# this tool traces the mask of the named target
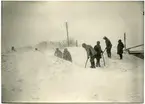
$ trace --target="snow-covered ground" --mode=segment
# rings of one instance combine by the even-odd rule
[[[87,68],[84,68],[86,59],[86,53],[84,49],[80,47],[70,47],[68,49],[72,55],[73,63],[60,59],[54,56],[54,50],[48,49],[50,50],[36,51],[32,50],[20,52],[13,52],[2,55],[2,101],[5,102],[48,102],[59,101],[57,102],[66,101],[68,102],[73,101],[77,102],[81,101],[86,102],[90,101],[103,102],[143,102],[143,60],[131,55],[124,54],[124,60],[119,60],[119,56],[116,54],[116,50],[113,48],[112,54],[112,58],[108,59],[105,52],[104,54],[106,65],[107,66],[103,66],[103,59],[101,59],[101,63],[102,67],[93,69],[89,68],[90,64],[88,60]]]

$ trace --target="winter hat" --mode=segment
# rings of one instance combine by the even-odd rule
[[[86,44],[84,43],[83,42],[82,47],[86,47]]]
[[[108,37],[104,36],[103,39],[106,39]]]
[[[97,41],[97,44],[100,44],[100,41]]]
[[[67,51],[67,48],[65,48],[64,51]]]
[[[121,42],[121,39],[119,39],[118,42]]]

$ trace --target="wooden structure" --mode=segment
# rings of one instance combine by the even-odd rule
[[[130,50],[137,47],[144,46],[144,44],[142,44],[140,45],[134,46],[126,49],[126,52],[127,50],[129,54],[133,55],[142,59],[144,59],[144,50]]]
[[[68,48],[69,46],[69,36],[68,27],[68,23],[66,21],[66,26],[67,38]]]

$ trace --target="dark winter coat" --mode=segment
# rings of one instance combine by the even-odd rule
[[[12,51],[16,51],[14,47],[11,48]]]
[[[123,52],[124,44],[121,42],[119,42],[117,48],[117,54],[122,54]]]
[[[90,57],[88,56],[92,57],[96,55],[97,54],[93,47],[89,45],[86,45],[85,49],[87,53],[87,57]]]
[[[62,58],[62,52],[60,50],[56,50],[54,54],[56,56],[60,58]]]
[[[107,38],[105,40],[107,50],[108,49],[112,48],[112,46],[111,41]]]
[[[68,50],[64,50],[63,55],[63,59],[67,60],[68,61],[72,62],[72,58],[70,52]]]
[[[101,56],[102,50],[100,45],[98,44],[94,46],[94,50],[97,52],[96,57],[97,58],[101,58]]]

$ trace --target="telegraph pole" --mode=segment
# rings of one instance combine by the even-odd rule
[[[126,49],[126,33],[124,33],[124,41],[125,51]]]
[[[78,41],[76,39],[76,47],[78,47]]]
[[[67,38],[68,48],[69,46],[69,39],[68,28],[68,23],[66,21],[66,26]]]

